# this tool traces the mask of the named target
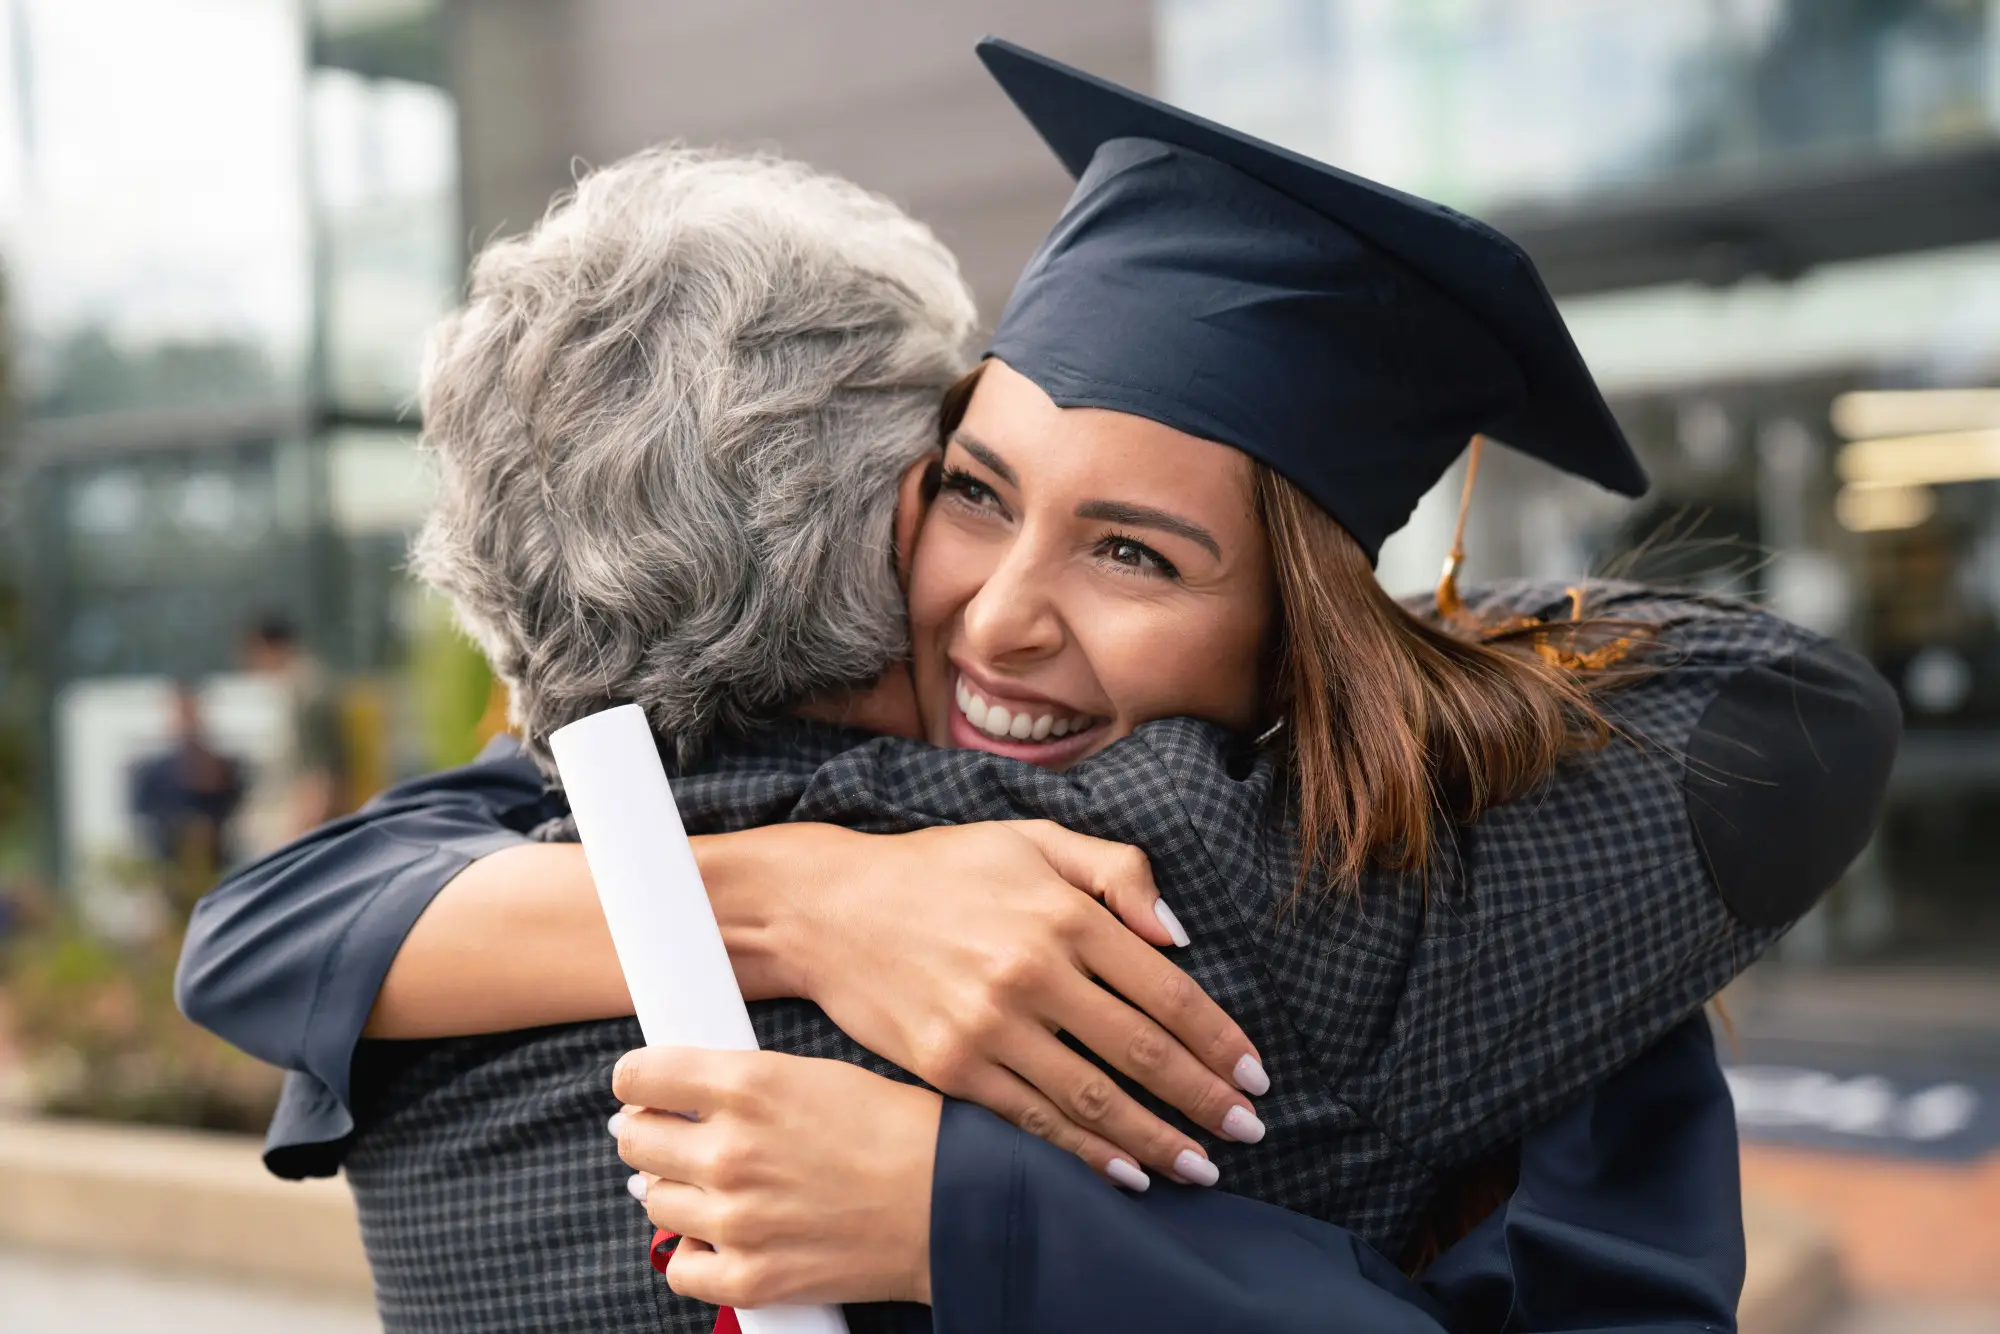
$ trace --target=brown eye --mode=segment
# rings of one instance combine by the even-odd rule
[[[939,488],[942,492],[954,495],[977,508],[999,508],[999,496],[988,486],[963,470],[946,467],[939,478]]]
[[[1173,564],[1151,548],[1133,539],[1115,536],[1106,537],[1099,545],[1099,553],[1113,564],[1125,570],[1178,580],[1180,575]]]

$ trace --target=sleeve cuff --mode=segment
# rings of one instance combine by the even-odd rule
[[[947,1098],[943,1104],[935,1161],[930,1230],[932,1307],[935,1334],[1000,1334],[1015,1327],[1009,1292],[1021,1218],[1019,1193],[1022,1187],[1021,1136],[1010,1126],[982,1108]]]
[[[328,953],[321,987],[317,991],[304,1042],[307,1070],[320,1078],[343,1105],[351,1105],[351,1072],[354,1053],[387,974],[405,938],[444,885],[481,857],[526,841],[518,834],[503,828],[449,838],[387,880],[349,924],[340,942]]]

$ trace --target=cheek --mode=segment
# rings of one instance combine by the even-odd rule
[[[970,540],[947,519],[942,521],[935,515],[924,526],[916,544],[909,580],[908,609],[911,632],[920,643],[947,627],[984,584],[991,560],[981,544]]]
[[[1261,721],[1263,647],[1268,618],[1232,602],[1215,601],[1181,609],[1153,609],[1153,615],[1098,616],[1087,635],[1086,652],[1118,715],[1131,725],[1172,716],[1195,716],[1241,730]]]

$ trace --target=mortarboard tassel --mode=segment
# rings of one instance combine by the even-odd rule
[[[1467,469],[1451,546],[1446,558],[1435,593],[1436,608],[1440,619],[1447,624],[1462,622],[1467,616],[1457,583],[1457,576],[1464,557],[1464,541],[1471,500],[1474,491],[1484,438],[1480,433],[1471,437],[1467,457]]]
[[[1475,433],[1468,446],[1466,474],[1452,541],[1434,594],[1437,613],[1442,623],[1474,632],[1483,640],[1491,640],[1527,631],[1550,628],[1550,623],[1534,617],[1517,617],[1495,624],[1481,624],[1466,608],[1458,586],[1458,575],[1464,559],[1465,533],[1485,436]],[[1634,646],[1631,638],[1620,636],[1589,649],[1579,648],[1574,628],[1564,638],[1564,646],[1558,646],[1547,633],[1534,635],[1533,647],[1537,655],[1550,665],[1572,672],[1602,671],[1624,659]],[[1573,628],[1585,620],[1585,592],[1579,585],[1566,589],[1569,606],[1568,622]]]

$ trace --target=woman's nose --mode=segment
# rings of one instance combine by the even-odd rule
[[[965,606],[962,622],[968,648],[985,662],[996,663],[1051,655],[1061,647],[1064,637],[1061,619],[1046,589],[1046,578],[1038,572],[1030,554],[1017,549],[1004,558]]]

